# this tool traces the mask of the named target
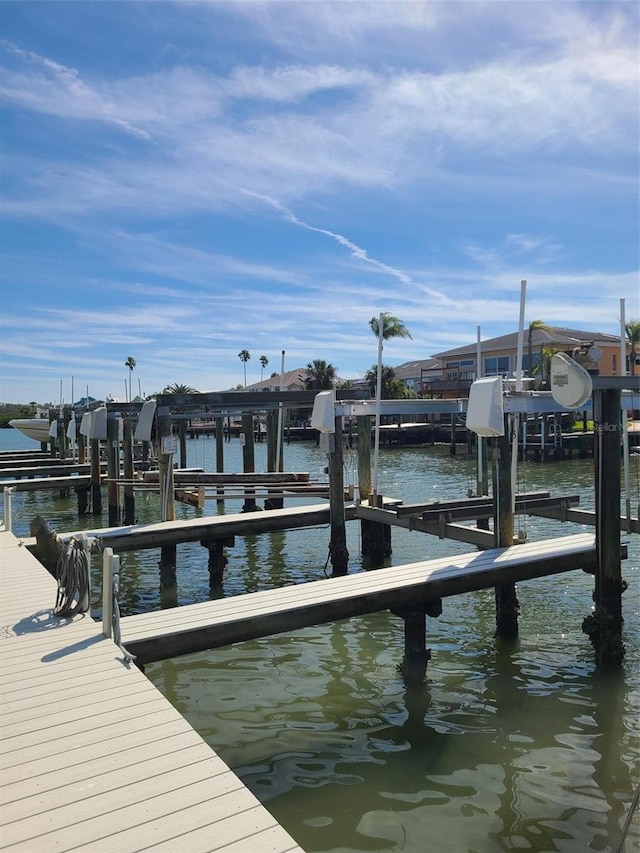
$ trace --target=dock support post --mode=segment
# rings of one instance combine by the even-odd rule
[[[123,524],[128,525],[135,523],[135,504],[133,480],[134,475],[133,452],[133,425],[130,417],[125,417],[123,424],[123,455],[124,475],[125,483],[124,488],[123,511]]]
[[[442,612],[442,606],[441,599],[436,599],[423,605],[410,608],[402,608],[391,611],[404,620],[404,654],[402,662],[398,666],[398,670],[402,675],[406,685],[420,685],[424,683],[428,662],[431,658],[431,652],[426,646],[426,616],[438,617]]]
[[[179,467],[183,469],[187,467],[187,449],[186,445],[187,433],[187,424],[186,420],[180,420],[178,423],[179,449],[179,455],[180,459],[179,463]]]
[[[119,419],[114,416],[107,418],[107,467],[108,485],[107,489],[108,499],[108,525],[112,527],[120,524],[120,514],[118,481],[119,467]]]
[[[86,436],[79,432],[77,436],[78,458],[78,464],[87,464],[87,441]]]
[[[346,522],[344,500],[344,480],[342,434],[342,417],[335,417],[335,432],[328,435],[329,445],[328,464],[329,470],[330,502],[330,541],[329,550],[332,567],[332,577],[347,575],[348,569],[348,561],[349,555],[346,542]]]
[[[169,407],[158,408],[157,415],[159,442],[158,464],[159,474],[159,484],[162,512],[162,521],[175,521],[174,483],[173,464],[176,443],[172,433],[172,422]],[[171,577],[164,578],[165,574],[173,568],[173,576],[175,580],[176,551],[176,543],[161,546],[160,570],[161,576],[161,587],[166,580],[167,588],[171,588]]]
[[[224,472],[224,418],[218,415],[215,419],[216,460],[216,472],[220,473]],[[219,507],[224,505],[224,498],[219,498],[217,502]],[[218,490],[219,494],[222,490]]]
[[[99,439],[90,439],[91,468],[91,494],[92,516],[100,516],[102,513],[101,473]]]
[[[281,451],[281,442],[278,441],[279,417],[279,412],[276,410],[267,412],[266,420],[267,440],[267,471],[272,472],[283,470],[276,459],[279,448]],[[284,502],[283,497],[271,496],[265,500],[265,509],[279,509],[283,508]]]
[[[241,417],[243,442],[242,452],[243,460],[243,469],[244,473],[255,473],[255,467],[254,438],[253,419],[253,415],[243,413]],[[256,502],[254,490],[247,488],[243,505],[242,512],[255,512],[258,508]]]
[[[513,543],[514,524],[512,487],[511,482],[511,461],[512,445],[510,433],[510,416],[505,414],[504,427],[504,435],[494,439],[493,489],[494,499],[494,533],[495,547],[511,547]],[[496,637],[507,638],[517,637],[518,632],[518,619],[519,605],[514,582],[495,586],[496,620]]]
[[[225,554],[224,547],[233,547],[235,543],[235,537],[230,537],[223,539],[202,540],[200,544],[207,549],[209,554],[208,561],[208,566],[210,582],[210,590],[223,584],[224,577],[224,569],[228,563],[228,559]]]
[[[594,425],[594,448],[596,531],[596,561],[595,586],[593,597],[595,603],[594,612],[583,620],[583,630],[589,635],[595,651],[597,665],[615,669],[621,665],[625,652],[622,636],[622,595],[626,587],[621,574],[620,524],[621,472],[620,446],[621,426],[621,394],[619,390],[607,389],[596,389],[593,393]]]
[[[85,485],[81,486],[76,486],[75,489],[77,497],[77,506],[78,516],[81,517],[87,514],[87,510],[89,499],[89,487]]]
[[[359,493],[361,502],[368,501],[369,505],[380,505],[381,497],[372,495],[371,458],[371,446],[372,426],[370,416],[357,416],[358,450],[358,481]],[[361,553],[366,562],[373,567],[381,566],[391,553],[391,526],[365,519],[361,519]]]

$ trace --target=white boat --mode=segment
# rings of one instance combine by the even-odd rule
[[[18,430],[31,439],[43,443],[47,443],[51,440],[49,434],[50,424],[48,418],[35,418],[13,419],[9,421],[9,425]]]

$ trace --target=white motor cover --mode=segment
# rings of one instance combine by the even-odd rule
[[[502,389],[502,380],[501,376],[482,378],[474,381],[470,387],[466,420],[466,427],[480,436],[487,437],[504,435],[504,416]]]
[[[139,414],[137,423],[134,434],[134,441],[138,442],[145,441],[149,442],[151,439],[151,435],[154,417],[156,409],[156,402],[154,399],[145,401]]]
[[[315,397],[311,419],[311,427],[323,433],[335,433],[335,390],[320,391]]]
[[[590,374],[579,364],[564,353],[556,353],[552,356],[550,370],[551,392],[554,399],[558,404],[568,409],[580,408],[591,395],[593,384]]]

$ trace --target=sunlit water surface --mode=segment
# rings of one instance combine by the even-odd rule
[[[621,672],[608,674],[595,671],[592,648],[580,622],[591,611],[593,579],[580,571],[518,585],[521,633],[515,643],[495,641],[493,591],[446,598],[442,617],[427,620],[431,658],[424,687],[407,689],[396,670],[403,654],[402,620],[384,612],[150,665],[146,674],[234,770],[306,851],[479,851],[615,851],[638,782],[640,675],[640,536],[628,536],[629,556],[623,568],[629,587],[624,597],[626,658]],[[157,550],[123,555],[121,607],[125,614],[323,578],[329,553],[327,528],[240,538],[228,553],[224,590],[210,593],[206,550],[196,544],[178,547],[177,588],[160,587]],[[410,502],[463,497],[475,486],[475,464],[461,451],[453,458],[445,447],[382,450],[379,475],[380,491]],[[590,459],[519,466],[518,490],[550,489],[554,494],[580,494],[582,507],[593,507],[593,471]],[[14,495],[14,531],[26,535],[32,518],[41,513],[59,531],[99,525],[96,519],[77,520],[75,499],[44,492]],[[468,546],[394,528],[392,565],[466,551]],[[313,444],[285,446],[285,469],[317,473],[327,460]],[[580,532],[580,526],[520,517],[517,522],[529,539]],[[215,471],[215,441],[203,438],[188,442],[188,464]],[[159,519],[157,497],[136,495],[136,512],[141,522]],[[351,572],[361,571],[358,523],[347,525]],[[230,471],[242,470],[240,442],[225,444],[225,468]],[[35,446],[11,430],[0,430],[0,449]],[[627,853],[640,849],[640,830],[636,819],[621,849]],[[100,615],[100,564],[94,557],[94,615]],[[638,459],[632,459],[632,504],[640,501]],[[266,447],[256,445],[256,470],[266,470]],[[345,480],[355,482],[355,457],[347,453]],[[198,511],[178,504],[177,517],[191,518]],[[209,501],[205,511],[216,512],[216,501]],[[239,502],[227,506],[227,512],[240,511]]]

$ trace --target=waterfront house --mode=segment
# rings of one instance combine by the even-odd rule
[[[525,328],[522,365],[525,375],[536,374],[542,351],[562,352],[574,358],[591,373],[614,376],[620,374],[620,336],[597,332],[550,326],[546,329],[534,329],[532,334],[531,369],[529,363],[528,330]],[[431,361],[406,363],[423,366],[419,380],[414,377],[414,387],[419,394],[452,397],[467,396],[470,385],[479,374],[477,367],[477,342],[435,354]],[[488,376],[496,375],[515,376],[517,362],[518,332],[481,341],[481,375]],[[396,372],[406,367],[401,364]]]

